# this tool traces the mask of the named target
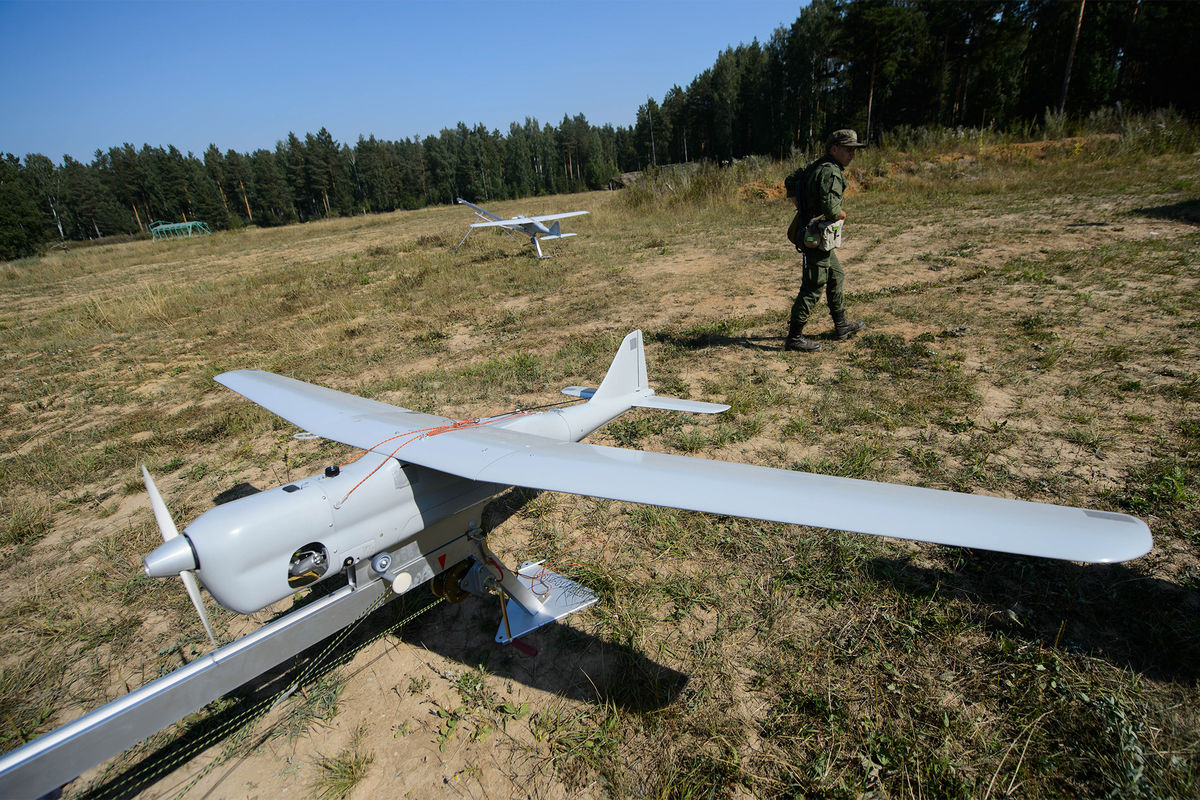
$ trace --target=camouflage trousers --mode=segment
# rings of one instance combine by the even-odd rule
[[[810,250],[803,252],[802,283],[790,313],[790,324],[803,328],[824,291],[831,315],[836,318],[844,314],[844,273],[835,251]]]

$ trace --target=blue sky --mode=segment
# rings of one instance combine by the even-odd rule
[[[41,153],[60,163],[64,154],[89,163],[95,150],[127,143],[177,147],[200,155],[209,143],[243,152],[268,148],[291,132],[302,135],[325,126],[338,141],[353,143],[361,135],[390,139],[428,135],[461,122],[507,131],[508,123],[531,117],[554,124],[582,112],[592,124],[631,125],[639,105],[652,96],[658,101],[674,83],[686,87],[724,48],[755,39],[765,43],[779,25],[794,22],[803,3],[798,0],[608,0],[604,2],[559,0],[418,0],[323,2],[106,2],[0,1],[0,153]]]

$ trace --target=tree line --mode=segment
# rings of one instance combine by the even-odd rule
[[[757,153],[781,158],[821,140],[832,127],[853,127],[869,140],[904,126],[958,126],[1029,131],[1048,115],[1082,115],[1120,103],[1131,112],[1171,106],[1190,116],[1200,109],[1196,40],[1200,42],[1200,3],[1159,0],[977,0],[965,4],[930,0],[813,0],[790,25],[778,27],[767,41],[729,47],[685,88],[674,86],[658,101],[650,97],[637,111],[633,126],[593,125],[581,114],[551,126],[529,118],[502,131],[460,123],[433,136],[388,140],[360,137],[354,145],[336,142],[326,129],[300,137],[291,132],[271,150],[222,152],[213,144],[200,156],[165,147],[123,145],[97,151],[88,165],[64,155],[61,165],[40,154],[0,156],[0,259],[33,254],[48,243],[145,232],[154,221],[202,220],[215,228],[280,225],[326,217],[417,208],[461,198],[484,201],[603,188],[615,174],[658,164],[700,160],[724,161]]]
[[[727,49],[685,88],[673,86],[659,103],[652,99],[638,109],[635,125],[637,154],[664,163],[708,158],[723,161],[753,153],[785,158],[795,147],[816,144],[834,128],[853,128],[870,141],[878,141],[882,132],[904,127],[972,127],[1029,133],[1049,115],[1083,116],[1118,103],[1132,113],[1171,107],[1193,117],[1200,108],[1200,56],[1194,43],[1200,40],[1200,3],[1160,0],[813,0],[790,26],[778,27],[768,41]]]
[[[0,256],[11,258],[33,251],[48,240],[81,240],[146,231],[153,222],[202,220],[217,229],[245,225],[274,226],[326,217],[417,208],[431,203],[452,202],[456,196],[482,201],[583,190],[603,186],[616,171],[617,154],[630,146],[630,131],[591,125],[582,114],[551,127],[528,118],[523,125],[511,124],[507,136],[478,124],[472,129],[461,123],[432,137],[391,141],[360,137],[354,146],[337,142],[325,128],[301,138],[291,132],[271,150],[261,149],[246,154],[210,146],[201,157],[174,148],[124,145],[97,152],[89,165],[66,156],[58,167],[45,155],[31,154],[20,160],[9,154],[0,159],[0,215],[9,222],[0,225]]]

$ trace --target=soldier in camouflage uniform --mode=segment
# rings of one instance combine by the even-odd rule
[[[844,273],[834,250],[803,248],[802,284],[791,311],[785,350],[810,352],[821,349],[819,344],[803,337],[802,330],[824,290],[834,325],[834,339],[843,340],[865,327],[862,322],[846,321],[843,297]],[[853,161],[856,149],[867,145],[858,141],[854,130],[839,130],[832,133],[827,141],[827,154],[793,173],[785,183],[795,192],[789,191],[806,222],[817,217],[829,222],[846,219],[841,200],[848,183],[842,169]]]

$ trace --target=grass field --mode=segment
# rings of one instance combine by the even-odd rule
[[[780,351],[799,264],[782,234],[791,215],[778,187],[791,165],[755,161],[656,177],[636,189],[488,205],[500,213],[592,210],[564,227],[581,236],[545,245],[546,261],[501,234],[474,234],[453,254],[471,215],[451,207],[212,235],[198,240],[93,246],[0,266],[0,467],[0,748],[7,750],[177,667],[209,646],[178,582],[146,579],[139,560],[159,543],[138,470],[147,463],[181,527],[239,482],[266,489],[347,457],[341,445],[292,439],[293,428],[211,381],[226,369],[258,367],[413,408],[462,418],[558,401],[561,386],[597,383],[625,332],[644,329],[651,380],[661,393],[731,404],[714,419],[636,410],[590,438],[599,443],[1134,513],[1151,524],[1156,549],[1131,564],[1083,566],[552,494],[511,491],[494,503],[492,546],[512,562],[540,558],[600,592],[598,606],[531,637],[542,653],[533,660],[491,644],[498,616],[494,603],[441,604],[393,632],[390,625],[423,607],[424,594],[380,612],[334,663],[306,673],[302,691],[245,727],[244,698],[222,701],[68,787],[67,796],[322,797],[826,797],[830,798],[1195,797],[1200,789],[1200,159],[1189,152],[1133,153],[1100,139],[982,151],[870,152],[854,165],[844,250],[850,316],[868,327],[850,342],[831,341],[828,317],[814,316],[820,354]],[[229,642],[284,608],[242,618],[208,603],[220,640]]]

